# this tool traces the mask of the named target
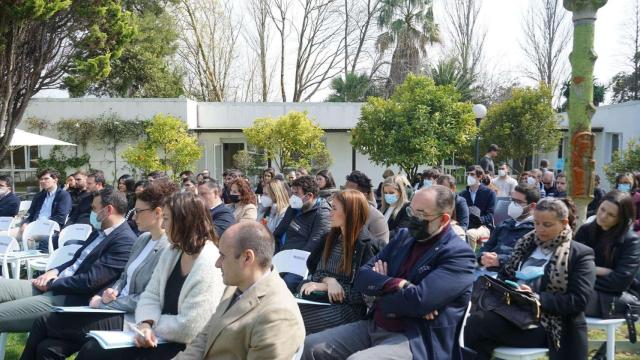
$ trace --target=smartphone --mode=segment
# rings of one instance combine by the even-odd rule
[[[516,289],[519,288],[519,284],[513,281],[509,280],[505,280],[504,282],[508,285],[509,285]]]

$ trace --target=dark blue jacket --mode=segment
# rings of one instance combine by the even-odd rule
[[[232,210],[223,203],[222,203],[215,207],[210,210],[213,224],[215,228],[216,236],[221,237],[225,230],[237,222]]]
[[[504,265],[512,252],[516,242],[522,237],[528,233],[534,230],[533,220],[524,221],[516,226],[516,220],[510,218],[504,221],[493,230],[489,239],[480,249],[480,255],[484,252],[494,252],[497,254],[500,265]],[[498,271],[500,268],[489,268],[490,271]]]
[[[21,201],[19,197],[12,192],[10,192],[3,196],[0,200],[0,217],[13,217],[17,215],[19,211],[20,203]]]
[[[313,253],[318,247],[323,247],[326,236],[331,227],[330,222],[330,215],[331,207],[325,199],[321,198],[317,198],[315,203],[310,208],[296,209],[290,207],[286,210],[282,220],[273,233],[276,240],[276,252],[284,250],[295,249],[307,251]]]
[[[479,218],[470,213],[469,216],[469,229],[477,228],[483,225],[493,230],[494,225],[494,219],[493,217],[496,204],[496,195],[494,191],[481,184],[476,192],[475,203],[471,198],[471,194],[468,187],[458,195],[461,196],[466,200],[468,207],[475,206],[479,208],[481,212]]]
[[[462,320],[470,299],[472,284],[474,278],[475,256],[469,245],[461,240],[449,226],[436,243],[419,259],[407,280],[412,284],[406,288],[384,295],[383,290],[384,284],[396,275],[412,250],[415,240],[406,229],[400,229],[396,236],[382,251],[359,270],[354,287],[366,295],[377,296],[381,310],[385,316],[401,318],[404,322],[405,334],[409,340],[414,360],[461,359],[461,353],[458,338]],[[388,263],[388,276],[373,272],[373,265],[378,259]],[[425,320],[424,316],[434,311],[438,310],[438,316],[433,320]]]
[[[465,230],[467,230],[469,226],[469,211],[467,203],[465,198],[464,198],[459,195],[455,195],[455,217],[458,224],[461,227]]]
[[[48,218],[58,223],[61,229],[63,227],[72,207],[71,195],[66,191],[59,187],[58,187],[55,193],[52,205],[51,216]],[[41,209],[47,194],[47,190],[42,190],[34,196],[32,203],[28,211],[28,216],[25,222],[29,223],[37,220]]]
[[[72,224],[90,224],[90,220],[89,220],[92,209],[92,205],[94,197],[92,193],[87,191],[77,192],[77,203],[73,206],[68,219],[67,225]]]
[[[72,276],[61,278],[54,281],[49,289],[55,294],[74,295],[74,299],[86,301],[105,287],[117,280],[124,268],[129,258],[132,246],[137,238],[126,221],[116,228],[94,249],[87,256]],[[99,233],[94,230],[82,247],[78,249],[72,259],[56,268],[60,273],[73,264],[87,246],[96,239]]]

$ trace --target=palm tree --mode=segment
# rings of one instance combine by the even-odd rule
[[[430,75],[436,85],[452,85],[461,95],[463,101],[469,101],[473,99],[476,94],[476,90],[473,86],[476,79],[473,77],[465,73],[457,63],[456,59],[451,58],[438,61],[438,63],[430,69]]]
[[[378,90],[366,74],[361,74],[349,73],[346,78],[346,80],[342,77],[337,77],[333,79],[330,86],[333,91],[326,100],[328,102],[364,102],[370,96],[378,96]]]
[[[432,0],[383,0],[378,19],[379,28],[387,30],[378,36],[377,43],[378,51],[383,53],[395,44],[395,48],[392,57],[390,72],[387,84],[387,89],[390,93],[395,86],[403,82],[409,72],[419,73],[419,67],[422,62],[422,58],[426,56],[426,44],[440,41],[438,26],[434,21]]]

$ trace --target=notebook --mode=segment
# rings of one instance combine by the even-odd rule
[[[91,331],[86,335],[95,339],[99,343],[102,348],[107,349],[111,349],[133,347],[135,346],[135,341],[136,333],[132,331]],[[167,341],[157,336],[157,343],[159,344],[166,343]]]
[[[55,312],[78,313],[104,313],[123,314],[127,313],[125,311],[114,309],[98,309],[92,308],[88,306],[59,306],[51,308],[51,312]]]

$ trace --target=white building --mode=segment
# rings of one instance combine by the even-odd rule
[[[31,100],[19,128],[29,131],[27,119],[34,118],[46,120],[53,124],[64,119],[92,119],[107,114],[114,114],[124,120],[148,119],[159,113],[170,114],[182,119],[197,136],[204,149],[203,156],[197,164],[197,170],[208,169],[215,178],[220,178],[223,169],[233,167],[232,157],[237,151],[247,148],[246,139],[242,132],[243,128],[250,127],[255,119],[262,117],[279,117],[291,111],[307,111],[310,118],[317,122],[326,132],[325,141],[333,159],[331,170],[338,184],[343,184],[346,176],[355,168],[371,176],[375,186],[381,180],[384,167],[374,166],[367,157],[355,151],[350,144],[350,131],[358,121],[362,104],[358,103],[200,103],[186,99],[99,99],[95,98],[63,99],[38,98]],[[105,170],[106,178],[113,179],[120,175],[130,172],[125,161],[118,157],[115,167],[111,152],[97,144],[89,144],[87,151],[91,157],[91,167]],[[47,158],[50,149],[44,146],[15,151],[17,174],[22,174],[18,180],[34,174],[33,160],[40,155]],[[46,136],[58,137],[54,125],[41,133]],[[5,172],[10,166],[5,158],[0,171]],[[116,151],[120,154],[129,144],[124,144]],[[74,150],[66,150],[69,154]]]

